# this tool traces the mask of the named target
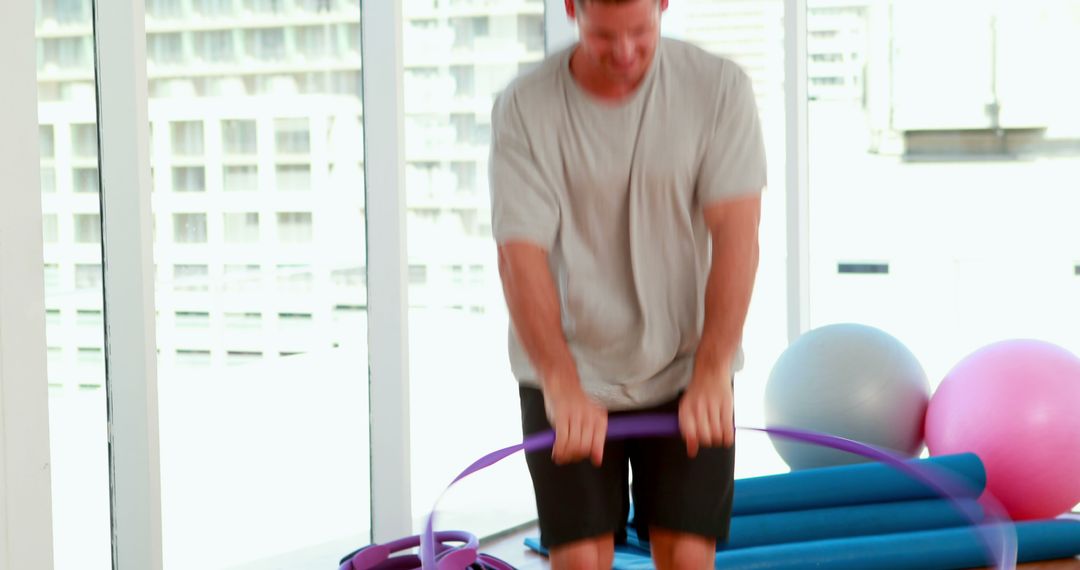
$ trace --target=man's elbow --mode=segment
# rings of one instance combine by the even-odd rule
[[[504,285],[515,282],[522,274],[531,272],[536,266],[546,263],[547,253],[543,248],[533,243],[522,241],[510,241],[497,245],[497,261],[499,273]]]

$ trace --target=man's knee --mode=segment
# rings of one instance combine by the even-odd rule
[[[614,555],[614,536],[610,534],[577,541],[550,549],[550,557],[552,570],[607,570],[611,568]]]
[[[712,539],[695,534],[677,532],[654,527],[650,529],[650,540],[654,553],[654,557],[658,570],[706,570],[714,567],[716,542]]]
[[[677,542],[672,551],[672,566],[674,570],[705,570],[714,568],[715,554],[715,546],[706,545],[699,541],[692,541],[686,540]]]

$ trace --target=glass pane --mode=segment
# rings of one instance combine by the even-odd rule
[[[540,3],[516,2],[514,8],[488,14],[483,8],[446,16],[427,3],[406,4],[406,136],[409,215],[411,369],[414,395],[413,452],[415,510],[421,515],[452,472],[481,453],[520,437],[516,386],[506,361],[507,320],[491,238],[487,172],[491,96],[519,72],[531,68],[543,55],[543,9]],[[736,383],[740,423],[763,424],[764,381],[775,359],[786,345],[785,208],[783,1],[754,2],[687,0],[672,4],[664,19],[664,33],[731,57],[748,71],[754,83],[765,134],[771,184],[765,195],[761,237],[762,254],[756,289],[744,336],[746,363]],[[490,478],[448,494],[442,519],[446,526],[470,528],[485,533],[503,529],[534,515],[529,481],[522,463],[510,464]],[[737,471],[739,477],[783,471],[787,468],[761,436],[747,434]],[[462,409],[484,409],[483,421],[460,417]],[[433,91],[453,94],[436,100],[424,95]],[[453,58],[448,68],[433,53]],[[446,439],[467,443],[446,449]]]
[[[98,176],[98,137],[96,119],[95,78],[91,18],[91,0],[41,0],[37,2],[39,124],[46,311],[54,547],[55,566],[108,570],[112,568],[105,375],[100,198]]]
[[[736,0],[688,0],[672,4],[665,16],[664,29],[665,35],[693,43],[717,55],[729,58],[739,64],[752,80],[766,147],[768,186],[762,197],[762,214],[759,239],[760,257],[753,295],[743,334],[744,368],[735,375],[737,419],[738,425],[765,426],[764,397],[765,384],[774,363],[787,345],[787,314],[786,177],[787,161],[785,143],[786,115],[784,85],[784,2],[780,0],[763,0],[751,2]],[[739,453],[735,477],[748,477],[788,471],[788,467],[778,456],[766,438],[759,434],[743,432],[736,436]]]
[[[226,242],[237,243],[246,243],[257,242],[259,238],[259,214],[256,212],[252,213],[224,213],[224,230],[225,234],[224,238]]]
[[[85,158],[96,159],[98,154],[97,141],[97,130],[95,124],[79,124],[77,125],[72,125],[71,143],[73,156],[80,159]]]
[[[239,166],[225,166],[223,172],[223,191],[254,191],[258,189],[258,167],[253,165],[243,165]]]
[[[184,213],[180,214],[173,214],[172,218],[173,222],[175,243],[180,243],[203,244],[207,243],[207,215],[204,213]]]
[[[221,122],[223,146],[224,153],[230,155],[255,155],[257,150],[256,125],[255,120],[225,120]]]
[[[203,154],[204,145],[203,122],[199,121],[181,121],[170,124],[172,144],[171,148],[172,156],[176,157],[185,156],[199,156]]]
[[[1068,70],[1077,67],[1073,55],[1080,52],[1080,4],[1068,0],[986,3],[959,0],[898,2],[840,9],[810,0],[810,18],[821,23],[808,39],[810,83],[811,320],[814,326],[849,320],[879,327],[899,338],[918,357],[935,389],[954,364],[978,348],[1002,339],[1039,338],[1080,354],[1080,329],[1073,324],[1080,305],[1080,228],[1074,216],[1080,209],[1080,108],[1080,84]]]
[[[54,167],[41,167],[41,189],[42,193],[55,193],[57,190],[56,172]]]
[[[174,192],[206,192],[206,184],[205,167],[199,166],[197,167],[188,166],[184,167],[172,167],[172,187]]]
[[[291,164],[289,165],[278,165],[276,168],[277,190],[281,191],[306,191],[311,190],[311,168],[309,164]]]
[[[43,239],[46,244],[53,244],[58,243],[59,237],[58,214],[44,214],[42,219],[43,223]]]
[[[812,325],[852,320],[880,327],[901,339],[919,357],[934,387],[963,356],[992,341],[1020,337],[1041,338],[1080,353],[1080,330],[1063,314],[1074,314],[1080,305],[1075,267],[1080,256],[1080,228],[1073,218],[1080,205],[1076,182],[1080,177],[1080,86],[1071,73],[1041,71],[1073,69],[1080,44],[1080,6],[1076,2],[1049,0],[1021,3],[936,2],[918,1],[838,9],[810,0],[810,21],[819,23],[808,39],[810,86]]]
[[[99,244],[101,241],[101,220],[99,214],[74,214],[75,227],[74,238],[75,243],[92,244]]]
[[[369,523],[366,282],[340,280],[336,275],[365,270],[362,102],[359,84],[359,2],[317,2],[311,12],[293,0],[153,0],[147,12],[152,160],[156,187],[152,202],[156,228],[157,288],[164,557],[166,569],[281,568],[334,568],[341,557],[370,540]]]
[[[100,181],[97,166],[93,167],[81,167],[72,169],[73,185],[73,191],[79,193],[95,194],[99,192]],[[56,181],[53,181],[54,186]]]
[[[275,121],[275,135],[276,149],[279,154],[304,154],[309,152],[311,139],[308,119],[291,119],[279,119]]]
[[[280,212],[277,214],[278,230],[278,236],[280,243],[284,244],[289,243],[304,243],[311,242],[313,237],[313,222],[311,212]]]
[[[410,367],[412,402],[412,479],[414,518],[419,522],[450,479],[484,452],[521,441],[517,386],[510,371],[506,350],[508,319],[502,295],[491,236],[487,176],[492,98],[523,68],[543,59],[543,1],[517,0],[492,4],[445,1],[404,3],[404,41],[406,137],[406,179],[408,219]],[[532,488],[522,456],[516,456],[458,486],[440,503],[440,527],[464,528],[483,536],[536,518]]]

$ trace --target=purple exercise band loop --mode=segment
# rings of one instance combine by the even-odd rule
[[[395,540],[389,543],[372,545],[357,552],[350,560],[353,568],[362,569],[378,567],[390,558],[391,554],[419,546],[422,538],[418,535]],[[464,544],[463,548],[445,549],[450,551],[448,556],[442,557],[440,563],[450,557],[461,566],[454,565],[454,568],[463,568],[474,562],[476,557],[477,539],[471,534],[459,531],[439,531],[434,537],[441,545],[447,542],[460,542]]]
[[[936,470],[886,450],[840,437],[800,429],[776,427],[766,428],[737,427],[742,430],[760,432],[795,441],[827,447],[855,454],[884,463],[926,485],[946,499],[977,528],[985,546],[988,559],[997,570],[1015,570],[1018,546],[1014,527],[1004,508],[987,491],[982,498],[986,518],[980,522],[958,498],[965,496],[966,487],[947,472]],[[680,432],[676,415],[635,415],[613,418],[609,421],[607,437],[612,440],[640,437],[678,437]],[[476,560],[476,547],[471,548],[471,553],[452,558],[436,551],[442,534],[433,531],[435,508],[426,519],[424,532],[419,536],[421,570],[461,570]],[[490,466],[519,451],[531,452],[551,448],[556,437],[552,430],[527,436],[522,443],[492,452],[474,462],[452,481],[448,488],[465,477]],[[355,570],[363,570],[372,567],[354,565]],[[461,563],[471,555],[471,560],[459,566],[452,565]]]
[[[478,540],[473,534],[463,531],[439,531],[434,533],[436,565],[440,570],[458,570],[476,564],[488,570],[515,570],[511,565],[494,557],[478,553]],[[374,544],[358,550],[343,561],[338,570],[414,570],[422,567],[421,558],[413,553],[391,557],[393,554],[406,552],[420,545],[422,540],[421,535],[414,535],[383,544]],[[461,543],[461,546],[450,546],[446,543]]]

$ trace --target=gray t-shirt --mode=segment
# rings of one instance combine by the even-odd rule
[[[766,182],[765,152],[751,81],[735,63],[678,40],[662,39],[646,77],[631,97],[614,105],[594,99],[575,82],[568,67],[573,47],[549,57],[538,67],[513,81],[498,97],[493,108],[490,171],[493,231],[496,242],[527,241],[547,249],[561,304],[563,330],[586,392],[614,411],[646,407],[671,399],[689,383],[704,316],[704,296],[710,264],[710,235],[703,218],[703,205],[763,190]],[[539,386],[539,378],[511,327],[509,349],[513,373],[523,385]],[[741,368],[741,349],[736,368]]]

